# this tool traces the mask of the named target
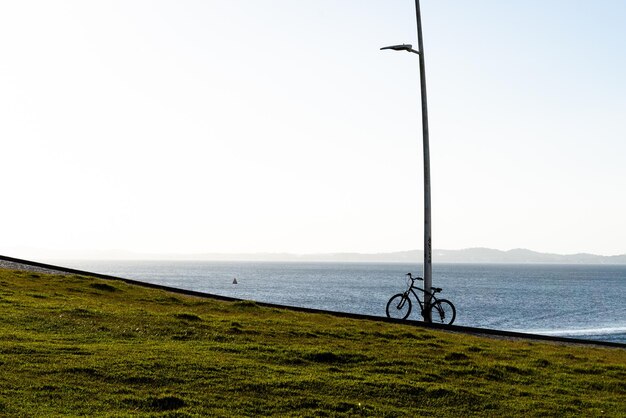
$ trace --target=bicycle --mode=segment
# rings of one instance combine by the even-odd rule
[[[407,279],[408,288],[405,292],[394,295],[389,300],[386,307],[386,313],[388,318],[405,319],[411,314],[412,305],[410,294],[412,293],[419,304],[422,317],[426,318],[424,310],[424,304],[414,290],[423,291],[425,290],[414,285],[416,280],[424,280],[420,277],[413,277],[411,273],[406,274],[410,280],[410,285]],[[436,298],[435,294],[442,292],[442,288],[436,288],[432,287],[430,292],[425,292],[430,295],[430,312],[431,322],[450,325],[454,322],[456,315],[456,310],[453,304],[449,300]]]

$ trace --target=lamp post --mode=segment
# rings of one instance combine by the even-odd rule
[[[381,48],[381,50],[388,49],[398,51],[405,51],[415,53],[419,58],[421,105],[423,150],[424,186],[424,268],[423,274],[424,284],[424,320],[431,323],[430,308],[430,295],[425,291],[430,291],[432,284],[432,243],[431,220],[431,196],[430,173],[430,158],[429,137],[425,67],[420,5],[419,0],[415,0],[416,17],[418,40],[418,50],[414,50],[412,46],[408,44],[396,45]]]

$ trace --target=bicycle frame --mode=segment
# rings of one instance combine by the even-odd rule
[[[411,278],[412,281],[410,286],[409,287],[404,293],[408,298],[408,293],[411,292],[417,301],[420,307],[420,312],[423,312],[424,308],[424,304],[415,291],[416,290],[421,292],[425,292],[430,295],[431,303],[432,304],[436,303],[437,299],[434,292],[429,291],[425,291],[425,289],[418,287],[414,285],[415,279]]]

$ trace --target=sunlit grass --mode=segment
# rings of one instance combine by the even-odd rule
[[[260,307],[252,302],[224,302],[182,296],[115,282],[76,276],[57,276],[0,270],[0,416],[108,415],[195,416],[244,416],[267,415],[300,416],[472,416],[626,416],[626,350],[500,340],[420,329],[413,327]]]

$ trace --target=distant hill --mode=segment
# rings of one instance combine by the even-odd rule
[[[470,248],[472,249],[454,250],[435,250],[433,256],[433,260],[437,262],[460,263],[544,263],[567,264],[626,264],[626,255],[610,256],[604,256],[584,253],[565,255],[537,252],[526,249],[514,249],[506,251],[484,248]]]
[[[612,256],[604,256],[584,253],[568,255],[563,255],[537,252],[525,249],[515,249],[507,251],[485,248],[472,248],[459,250],[433,250],[433,262],[438,263],[543,263],[566,264],[626,264],[626,255]],[[419,250],[382,253],[329,253],[307,254],[300,255],[285,253],[224,254],[199,254],[181,258],[200,260],[264,261],[307,262],[402,262],[406,263],[419,262],[423,261],[423,251]]]
[[[486,248],[472,248],[459,250],[433,250],[433,262],[438,263],[508,263],[512,264],[539,263],[570,264],[626,264],[626,255],[610,256],[604,256],[584,253],[568,255],[563,255],[537,252],[525,249],[515,249],[504,251]],[[348,262],[352,261],[369,262],[421,262],[423,258],[423,251],[418,250],[400,252],[367,254],[351,253],[317,254],[295,256],[294,260],[305,261],[337,261]]]

